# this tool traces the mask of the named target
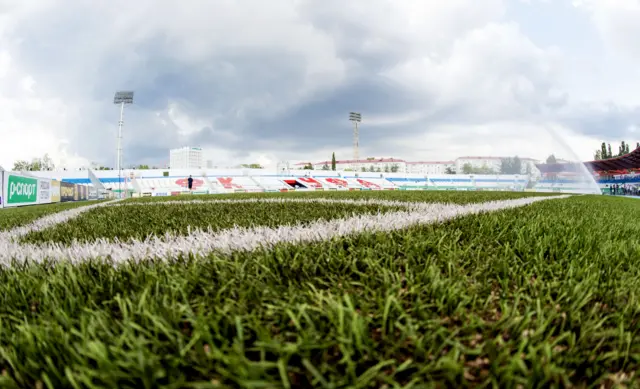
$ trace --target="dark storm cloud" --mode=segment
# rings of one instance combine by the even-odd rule
[[[362,78],[351,84],[347,84],[320,100],[315,100],[300,106],[274,119],[257,119],[235,126],[229,121],[230,129],[239,139],[231,141],[222,139],[210,128],[204,129],[191,139],[199,144],[214,144],[234,149],[262,149],[267,147],[278,149],[279,145],[307,149],[314,149],[327,146],[336,147],[350,141],[352,126],[348,119],[349,111],[362,112],[365,127],[368,113],[379,116],[392,115],[417,109],[427,102],[417,100],[411,95],[403,92],[400,87],[385,79],[379,77],[371,79]],[[387,127],[369,127],[362,138],[385,138],[393,135],[393,126]],[[419,130],[409,127],[410,132]]]
[[[601,106],[582,106],[570,114],[565,114],[560,116],[560,121],[564,124],[580,133],[590,136],[597,137],[603,140],[624,140],[633,137],[640,138],[640,133],[634,133],[629,130],[632,128],[640,129],[640,106],[630,107],[624,107],[613,104],[608,104]]]
[[[378,71],[390,68],[397,64],[406,57],[410,47],[406,41],[390,34],[372,35],[370,26],[363,24],[354,13],[345,12],[345,2],[338,0],[324,0],[320,3],[312,0],[299,3],[298,10],[311,24],[316,29],[332,36],[336,46],[336,52],[340,58],[349,59],[365,66],[361,69],[366,75],[376,74]],[[369,44],[375,41],[375,45]]]
[[[123,155],[125,155],[125,166],[137,166],[142,164],[161,167],[168,165],[169,161],[169,153],[166,147],[155,146],[144,143],[141,144],[137,143],[128,146],[127,148],[123,150]]]
[[[320,4],[311,0],[299,9],[310,28],[330,38],[330,48],[316,57],[308,50],[286,45],[220,45],[190,57],[178,49],[175,37],[155,32],[122,45],[108,44],[94,48],[93,41],[105,41],[105,29],[92,29],[93,24],[105,26],[98,13],[88,12],[87,18],[79,18],[83,8],[65,13],[54,19],[42,18],[38,29],[20,28],[20,36],[28,44],[19,61],[28,65],[24,70],[38,78],[46,78],[49,88],[59,89],[62,97],[73,96],[89,100],[69,136],[70,148],[92,160],[108,163],[114,159],[118,114],[118,108],[112,104],[113,93],[120,89],[135,89],[135,106],[127,108],[125,115],[124,144],[127,163],[161,163],[167,159],[168,149],[188,145],[222,148],[239,157],[248,155],[249,151],[282,152],[292,148],[312,152],[319,149],[343,147],[352,143],[352,127],[348,119],[348,111],[360,111],[364,118],[360,139],[369,152],[387,155],[390,140],[427,131],[440,124],[473,125],[535,113],[537,107],[549,103],[545,96],[554,84],[535,68],[536,61],[519,62],[507,68],[518,74],[530,75],[534,91],[506,98],[507,102],[482,96],[475,100],[460,96],[442,104],[437,91],[421,86],[411,88],[397,84],[379,75],[407,59],[417,49],[392,31],[375,31],[348,12],[335,12],[345,4],[336,0],[327,0]],[[590,114],[562,118],[574,128],[588,134],[611,133],[612,127],[622,131],[634,111],[593,115],[593,121],[585,120]],[[304,90],[309,82],[309,69],[324,69],[308,63],[316,58],[332,69],[338,62],[345,66],[343,78],[335,77],[330,87]],[[170,103],[175,103],[177,112],[203,128],[180,129],[168,116]],[[392,118],[384,124],[370,125],[373,116]],[[412,121],[392,120],[411,115]],[[445,83],[441,93],[449,92]],[[70,37],[69,31],[79,32]]]

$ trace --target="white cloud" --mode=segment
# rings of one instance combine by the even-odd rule
[[[35,80],[30,76],[19,70],[8,52],[4,51],[0,53],[0,166],[10,169],[15,160],[29,160],[34,157],[48,153],[56,163],[60,163],[62,158],[66,156],[64,146],[65,129],[72,125],[74,116],[78,113],[68,107],[66,103],[57,98],[38,91]],[[70,166],[76,166],[84,163],[82,157],[76,157],[69,161]]]
[[[577,8],[582,8],[586,10],[608,46],[620,54],[625,56],[629,59],[640,60],[640,45],[637,44],[640,37],[640,3],[636,0],[577,0],[573,2]]]
[[[48,152],[57,160],[80,165],[89,159],[108,164],[113,160],[117,114],[109,99],[116,89],[135,88],[137,104],[126,112],[125,161],[163,161],[163,150],[197,140],[218,160],[275,162],[284,159],[327,159],[333,150],[345,157],[351,155],[351,138],[347,121],[331,122],[327,117],[341,117],[354,107],[373,107],[363,114],[362,154],[379,154],[418,159],[453,158],[460,154],[542,154],[556,151],[558,145],[537,135],[542,124],[564,128],[581,155],[588,156],[604,134],[586,131],[579,119],[590,120],[598,110],[589,108],[609,103],[629,108],[615,113],[622,132],[636,123],[627,118],[635,103],[631,93],[606,94],[612,101],[594,101],[575,107],[582,97],[566,85],[589,84],[589,72],[572,72],[567,46],[541,45],[524,31],[510,13],[508,0],[323,0],[256,0],[234,1],[156,0],[93,2],[78,0],[0,0],[0,163],[9,168],[14,160],[32,158]],[[640,8],[635,0],[581,0],[575,12],[585,11],[611,50],[640,59],[637,42]],[[365,84],[386,85],[374,92],[344,97],[351,87]],[[624,84],[623,77],[613,73],[604,85]],[[329,127],[337,129],[324,139],[316,135]],[[569,115],[575,120],[570,130],[563,117]],[[526,7],[540,7],[540,2],[529,2]],[[589,96],[599,96],[595,85]]]
[[[518,155],[522,157],[528,157],[544,161],[548,155],[553,153],[557,158],[590,160],[594,157],[591,149],[596,149],[593,139],[560,125],[533,121],[528,123],[509,121],[501,121],[487,124],[467,125],[447,124],[436,126],[421,136],[409,139],[400,138],[395,142],[394,146],[411,150],[415,150],[410,157],[417,160],[422,155],[432,156],[432,160],[443,160],[452,159],[451,156],[505,156]]]
[[[498,119],[507,115],[511,117],[527,114],[532,110],[544,105],[562,103],[563,96],[551,88],[557,77],[557,69],[560,55],[557,49],[540,49],[520,33],[516,24],[496,24],[492,23],[472,31],[453,42],[450,56],[442,60],[435,60],[429,57],[416,58],[388,71],[386,75],[405,84],[408,88],[428,92],[437,91],[437,105],[430,108],[434,110],[453,104],[466,104],[476,112]]]

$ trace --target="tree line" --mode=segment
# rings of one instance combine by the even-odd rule
[[[56,167],[53,161],[48,154],[44,154],[44,156],[39,158],[34,158],[30,161],[24,160],[18,160],[14,162],[12,171],[53,171]],[[151,169],[158,169],[155,166],[151,167],[149,165],[141,164],[139,165],[131,165],[128,169],[144,170]],[[104,166],[97,166],[92,168],[95,170],[105,171],[109,170],[114,170],[113,168]]]
[[[394,173],[400,171],[400,166],[396,163],[392,163],[394,164],[384,166],[384,168],[378,167],[369,166],[369,168],[363,167],[359,168],[361,172],[376,172],[383,173],[381,172],[390,173]],[[336,160],[335,153],[333,151],[330,164],[326,163],[322,166],[321,170],[328,171],[336,171]],[[301,170],[314,170],[313,164],[309,163],[305,163]],[[373,158],[367,158],[367,160],[376,160]],[[350,171],[353,169],[345,169],[345,171]]]
[[[23,160],[19,160],[14,162],[13,171],[51,171],[55,170],[55,165],[49,155],[45,154],[42,158],[34,158],[30,161]]]
[[[610,142],[607,144],[604,142],[602,142],[600,148],[595,151],[594,156],[594,160],[602,160],[622,156],[630,153],[630,144],[625,142],[626,141],[621,141],[621,144],[619,145],[617,154],[613,154]],[[640,142],[637,142],[635,148],[640,148]]]
[[[531,174],[531,164],[527,163],[523,163],[521,158],[517,156],[509,157],[501,158],[499,167],[485,165],[478,167],[468,163],[463,164],[461,173],[464,174]]]

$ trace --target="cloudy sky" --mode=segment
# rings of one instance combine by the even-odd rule
[[[640,141],[640,0],[120,0],[0,0],[0,165],[11,169],[13,161],[49,154],[59,163],[75,166],[91,162],[114,166],[119,108],[111,104],[115,90],[136,90],[136,103],[125,110],[125,164],[167,164],[169,147],[201,146],[216,164],[327,159],[334,150],[339,160],[352,156],[352,131],[347,112],[362,112],[361,156],[381,156],[418,160],[443,160],[465,155],[515,155],[544,158],[551,153],[573,159],[567,143],[578,158],[589,160],[600,142]]]

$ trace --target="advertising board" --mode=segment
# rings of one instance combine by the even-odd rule
[[[3,207],[12,207],[24,205],[38,204],[38,178],[27,177],[5,172],[3,180]]]
[[[88,187],[84,185],[77,185],[76,189],[78,193],[78,200],[87,200],[88,198]]]
[[[170,195],[169,193],[165,192],[155,192],[151,195],[154,197],[166,197]]]
[[[51,203],[51,179],[38,178],[38,204],[46,204]]]
[[[69,183],[65,182],[61,182],[60,185],[60,200],[61,202],[65,202],[74,201],[76,196],[76,185]]]
[[[56,203],[60,202],[60,181],[55,180],[51,180],[51,188],[50,195],[51,201],[52,203]]]

